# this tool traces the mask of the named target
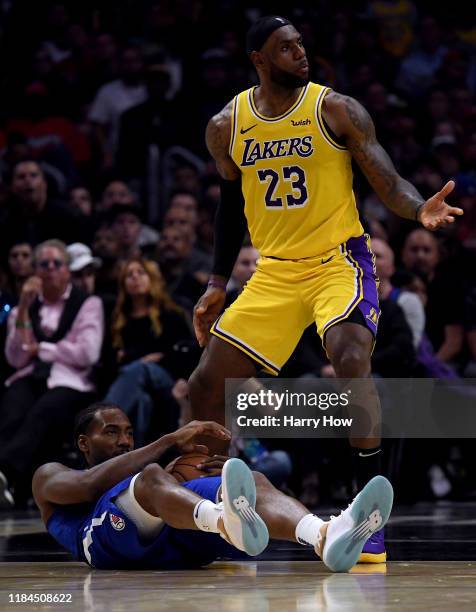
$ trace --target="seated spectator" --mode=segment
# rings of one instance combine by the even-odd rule
[[[10,196],[6,204],[6,214],[0,230],[1,243],[4,249],[19,240],[26,241],[34,245],[51,238],[61,238],[67,242],[82,239],[86,231],[86,227],[78,211],[71,208],[63,201],[50,198],[48,194],[48,186],[42,169],[38,162],[31,160],[17,162],[13,169],[10,185]]]
[[[119,246],[117,238],[111,229],[106,226],[102,226],[95,233],[92,244],[92,251],[94,255],[101,259],[102,265],[97,271],[96,280],[96,288],[98,293],[102,295],[110,294],[115,298],[117,291],[117,286],[119,270],[119,265],[118,261],[119,255]]]
[[[73,285],[88,295],[92,295],[96,293],[95,287],[96,271],[101,265],[101,260],[97,257],[93,256],[91,250],[87,245],[80,243],[74,243],[67,246],[67,251],[69,258],[69,268],[71,273],[71,277]]]
[[[166,282],[168,292],[172,295],[174,299],[190,311],[204,291],[206,282],[191,271],[193,264],[191,260],[192,244],[184,232],[177,228],[167,227],[162,230],[157,247],[156,256]]]
[[[138,242],[142,224],[140,211],[138,207],[134,205],[124,205],[116,204],[109,210],[110,227],[117,239],[118,245],[118,255],[119,259],[125,261],[132,257],[140,257],[141,251]]]
[[[69,200],[72,207],[80,211],[84,216],[89,217],[94,213],[92,197],[90,191],[86,187],[82,186],[78,186],[71,189],[69,195]]]
[[[101,199],[98,205],[98,210],[102,212],[107,212],[116,204],[131,205],[135,204],[135,197],[133,193],[127,185],[127,184],[120,180],[112,180],[107,184],[102,193]]]
[[[426,332],[436,352],[437,357],[444,362],[450,362],[458,359],[463,345],[463,292],[458,276],[458,271],[440,263],[440,253],[438,241],[434,234],[425,229],[421,228],[412,231],[406,238],[402,252],[402,263],[408,270],[424,276],[427,281],[428,302],[426,308]]]
[[[250,279],[256,270],[257,262],[259,258],[259,251],[249,243],[241,248],[236,261],[229,281],[227,287],[226,306],[230,305],[242,292],[246,284]]]
[[[98,222],[101,223],[101,217],[107,216],[114,206],[122,205],[125,206],[135,206],[138,210],[137,198],[127,184],[120,180],[112,180],[107,185],[103,192],[101,200],[98,204],[97,209],[100,217]],[[142,249],[146,249],[150,247],[154,248],[158,240],[159,236],[158,232],[150,226],[142,223],[138,239],[138,246]]]
[[[162,433],[173,430],[179,420],[178,407],[172,395],[175,377],[182,375],[174,354],[174,347],[181,341],[191,339],[191,331],[181,310],[168,296],[159,269],[155,263],[138,258],[132,258],[123,267],[119,282],[119,293],[112,320],[112,343],[116,366],[120,368],[116,379],[111,386],[105,399],[119,405],[132,419],[136,436],[141,445],[147,440],[148,430],[154,410],[154,398],[159,398],[157,407],[159,427]]]
[[[11,299],[10,303],[17,304],[24,283],[33,273],[33,250],[31,246],[28,242],[19,241],[18,243],[12,245],[8,253],[7,284],[5,288]]]
[[[171,196],[169,202],[168,210],[178,209],[184,211],[189,215],[190,223],[196,228],[198,217],[198,213],[199,205],[197,196],[192,192],[184,190],[176,190]]]
[[[206,283],[212,267],[212,256],[196,247],[196,232],[198,221],[198,215],[192,210],[188,209],[177,203],[176,199],[172,199],[171,206],[167,211],[164,218],[163,229],[173,228],[177,229],[184,235],[191,245],[191,250],[188,259],[188,271],[200,278],[200,282]]]
[[[34,252],[35,275],[29,278],[23,286],[18,306],[13,309],[8,321],[8,332],[5,351],[8,362],[16,371],[6,382],[7,389],[2,400],[0,410],[0,470],[18,494],[29,480],[40,454],[51,456],[57,449],[51,446],[51,440],[67,440],[72,430],[75,414],[91,401],[95,386],[91,376],[92,368],[99,358],[104,329],[102,304],[97,297],[87,295],[71,285],[66,246],[58,240],[51,240],[39,245]]]
[[[415,352],[412,339],[412,333],[404,315],[403,311],[397,303],[388,297],[384,298],[379,291],[379,304],[381,312],[375,346],[371,359],[372,373],[384,378],[402,378],[412,376],[415,363]]]
[[[120,65],[120,78],[103,85],[97,93],[92,103],[89,114],[89,119],[92,123],[95,137],[101,152],[101,162],[103,170],[109,170],[113,167],[114,159],[117,150],[121,115],[130,108],[145,101],[148,93],[143,82],[143,62],[140,50],[135,47],[129,47],[122,50]]]
[[[372,248],[375,258],[377,275],[380,281],[379,288],[379,296],[381,300],[390,299],[396,301],[402,310],[406,321],[412,332],[413,346],[416,351],[421,341],[425,326],[425,316],[424,307],[419,297],[410,291],[402,289],[396,289],[392,284],[391,279],[395,272],[394,258],[394,254],[391,248],[385,241],[378,238],[372,238]]]
[[[424,329],[416,350],[416,368],[413,375],[422,377],[454,379],[458,377],[456,370],[447,363],[443,362],[436,354],[432,344],[427,334]],[[425,310],[428,300],[426,283],[421,276],[406,270],[401,270],[394,275],[393,280],[394,288],[390,295],[390,299],[394,300],[398,300],[399,296],[408,292],[413,293],[419,300]]]
[[[186,130],[179,118],[177,111],[177,105],[168,98],[168,92],[170,88],[170,75],[167,65],[153,64],[146,67],[145,77],[147,91],[147,99],[142,103],[134,106],[125,112],[121,116],[116,165],[122,176],[141,185],[141,194],[143,198],[147,198],[147,183],[151,180],[150,171],[156,166],[153,162],[159,151],[163,153],[168,146],[177,144],[183,141],[180,132]]]

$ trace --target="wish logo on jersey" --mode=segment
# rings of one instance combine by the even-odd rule
[[[297,155],[303,158],[307,158],[315,151],[312,142],[313,136],[306,136],[302,137],[298,137],[260,142],[254,139],[244,139],[245,146],[241,163],[241,166],[253,166],[257,161],[271,159],[286,157]]]
[[[125,527],[125,522],[123,518],[117,515],[110,513],[110,521],[113,528],[118,531],[122,531]]]

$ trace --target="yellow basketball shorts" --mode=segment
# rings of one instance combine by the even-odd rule
[[[322,341],[329,327],[345,320],[356,307],[360,310],[366,325],[375,337],[380,313],[377,294],[378,281],[375,270],[375,263],[368,234],[351,239],[332,250],[318,257],[299,260],[284,260],[267,257],[260,258],[256,271],[236,301],[219,317],[210,330],[212,334],[233,345],[249,356],[270,373],[277,375],[294,350],[304,330],[314,321]]]

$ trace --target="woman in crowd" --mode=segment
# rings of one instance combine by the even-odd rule
[[[177,369],[175,356],[180,343],[191,339],[190,328],[182,311],[168,296],[159,268],[154,262],[138,258],[132,258],[123,265],[119,280],[119,292],[112,318],[112,345],[116,364],[119,368],[118,376],[110,387],[105,399],[121,406],[133,421],[137,446],[141,445],[146,441],[148,429],[156,406],[159,428],[162,432],[174,430],[179,417],[179,408],[172,395]]]

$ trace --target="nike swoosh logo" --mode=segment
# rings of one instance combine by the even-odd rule
[[[246,133],[258,125],[256,124],[255,124],[250,127],[246,129],[241,128],[240,131],[241,134],[245,134]]]
[[[201,501],[197,506],[195,510],[195,518],[198,518],[199,510],[200,506],[202,505],[203,501]]]
[[[329,257],[328,259],[324,260],[325,259],[321,260],[321,264],[324,264],[329,262],[333,257],[334,256]]]
[[[380,449],[372,453],[367,454],[360,452],[359,452],[358,456],[363,457],[369,457],[377,454],[382,450]]]

